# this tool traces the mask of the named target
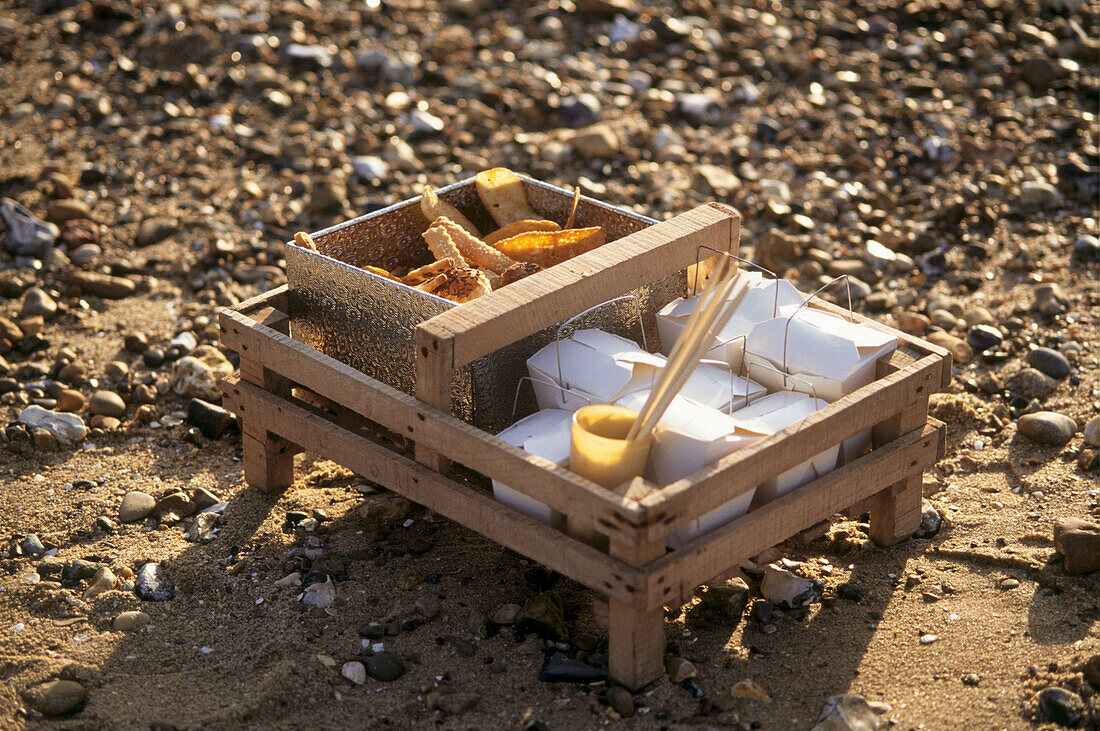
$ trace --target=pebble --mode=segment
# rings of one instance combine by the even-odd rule
[[[5,249],[14,255],[41,259],[54,245],[60,232],[56,224],[43,221],[34,216],[31,212],[11,198],[0,198],[0,216],[6,224],[7,235],[2,238]]]
[[[62,445],[69,445],[80,442],[88,435],[88,429],[82,418],[77,414],[52,412],[37,405],[32,405],[25,408],[19,413],[18,421],[28,425],[33,428],[46,430]]]
[[[211,403],[222,400],[218,381],[232,374],[235,368],[217,348],[203,345],[196,348],[189,354],[175,361],[170,381],[170,388],[178,395],[201,399]],[[146,355],[152,352],[151,348]]]
[[[300,599],[303,603],[320,609],[324,609],[329,607],[336,601],[336,589],[331,577],[326,576],[325,581],[310,584],[301,595]]]
[[[383,682],[393,682],[405,674],[405,666],[401,659],[393,653],[383,651],[369,657],[366,663],[366,672],[371,678]]]
[[[547,655],[540,670],[538,678],[540,682],[565,683],[576,683],[585,684],[603,681],[605,676],[603,671],[588,664],[570,658],[559,652],[554,652]]]
[[[1038,700],[1039,710],[1046,719],[1061,726],[1074,727],[1080,723],[1084,716],[1085,706],[1081,696],[1071,691],[1058,687],[1045,688],[1039,695]]]
[[[1074,517],[1063,517],[1056,520],[1053,531],[1053,539],[1056,551],[1064,557],[1066,572],[1070,574],[1086,574],[1100,569],[1100,524]]]
[[[952,354],[952,358],[955,363],[962,364],[969,363],[973,356],[973,351],[970,345],[961,339],[949,333],[940,331],[934,331],[924,336],[928,341],[933,344],[946,349]]]
[[[351,162],[353,171],[358,178],[364,181],[377,184],[388,177],[390,170],[390,164],[378,156],[357,156],[352,158]]]
[[[934,537],[940,530],[942,526],[942,518],[931,502],[926,499],[922,499],[921,520],[918,529],[914,532],[913,537],[920,539],[928,539]]]
[[[133,523],[143,520],[151,514],[156,504],[155,498],[147,494],[137,491],[131,491],[125,494],[119,509],[119,520],[124,523]]]
[[[432,597],[421,597],[415,603],[414,607],[417,613],[426,619],[431,619],[438,615],[440,610],[440,605],[439,601]]]
[[[687,679],[697,677],[697,668],[689,661],[683,657],[672,656],[667,659],[665,665],[665,669],[669,677],[670,682],[677,685]]]
[[[1018,432],[1031,440],[1040,444],[1056,446],[1064,444],[1071,440],[1077,429],[1077,423],[1069,417],[1055,412],[1044,411],[1022,415],[1017,421]]]
[[[586,127],[597,122],[602,112],[602,106],[596,96],[590,93],[584,93],[563,99],[559,108],[559,116],[561,121],[565,126],[573,128]]]
[[[837,597],[848,601],[859,602],[863,600],[869,593],[867,589],[858,586],[854,584],[845,582],[838,585],[836,589]]]
[[[116,616],[112,625],[114,630],[118,631],[129,632],[134,631],[150,623],[151,616],[141,611],[125,611]]]
[[[218,531],[218,527],[220,522],[220,517],[217,513],[199,513],[188,528],[184,535],[185,539],[193,543],[206,544],[214,540]]]
[[[1031,208],[1050,209],[1058,207],[1063,201],[1062,196],[1054,186],[1044,182],[1028,181],[1020,185],[1019,202],[1022,206]]]
[[[976,352],[982,352],[1000,345],[1003,340],[1003,336],[1000,330],[994,327],[987,325],[979,325],[970,329],[967,334],[967,342]]]
[[[101,567],[95,573],[89,581],[89,585],[82,594],[82,599],[88,600],[113,589],[117,581],[117,577],[109,567]]]
[[[730,693],[732,697],[763,701],[770,703],[772,700],[771,696],[755,681],[746,677],[734,684],[731,688]]]
[[[350,661],[343,664],[341,671],[341,675],[356,685],[361,685],[365,684],[367,677],[367,671],[365,667],[361,662],[355,661]]]
[[[134,240],[135,247],[147,247],[161,242],[175,234],[178,229],[178,221],[165,217],[150,217],[142,220],[138,227]]]
[[[789,571],[780,567],[776,564],[770,564],[766,567],[760,589],[762,596],[768,601],[775,605],[791,609],[809,605],[820,601],[824,585],[819,581],[797,576]]]
[[[599,124],[575,132],[567,139],[568,143],[579,156],[584,159],[604,160],[612,158],[619,152],[620,146],[619,140],[615,132],[609,124]]]
[[[1027,356],[1028,365],[1050,377],[1059,380],[1063,379],[1071,373],[1071,365],[1065,355],[1050,348],[1041,347],[1030,351]]]
[[[518,604],[510,603],[501,606],[494,612],[491,618],[494,623],[500,625],[509,625],[513,624],[521,608]]]
[[[1048,317],[1053,317],[1064,313],[1069,300],[1062,288],[1057,284],[1050,283],[1037,286],[1034,290],[1035,305],[1041,314]]]
[[[1100,654],[1094,654],[1084,663],[1082,671],[1085,680],[1095,688],[1100,689]]]
[[[864,697],[856,694],[844,694],[828,698],[818,717],[815,725],[811,731],[875,731],[880,728],[879,720],[871,706]]]
[[[81,392],[74,389],[63,389],[58,395],[56,408],[58,411],[75,413],[83,410],[86,404],[86,400]]]
[[[475,693],[461,692],[451,692],[440,695],[435,701],[435,708],[450,716],[457,716],[474,709],[480,702],[481,696]]]
[[[73,219],[92,219],[91,211],[88,205],[79,199],[71,198],[54,200],[47,209],[46,219],[56,224],[60,224]]]
[[[730,580],[721,585],[709,586],[702,592],[700,605],[709,611],[721,621],[733,625],[737,624],[749,602],[750,592],[748,585],[743,579],[738,577]]]
[[[135,580],[135,593],[141,600],[158,602],[169,600],[175,596],[176,587],[168,584],[164,571],[158,564],[150,562],[143,565],[137,573]]]
[[[51,296],[39,287],[32,287],[26,290],[19,316],[21,318],[40,316],[47,320],[53,317],[58,312],[58,306]]]
[[[128,297],[135,293],[137,286],[133,280],[122,277],[118,277],[91,271],[72,271],[69,278],[70,283],[76,286],[82,293],[106,299],[120,299]]]
[[[1027,399],[1044,399],[1057,389],[1057,381],[1034,368],[1024,368],[1009,376],[1005,382],[1006,388],[1012,393]]]
[[[1020,582],[1018,580],[1011,578],[1007,578],[1002,580],[999,585],[1002,590],[1009,590],[1017,588],[1020,586]]]
[[[100,415],[109,417],[120,418],[125,414],[126,408],[126,404],[118,394],[111,391],[101,389],[94,392],[88,401],[87,408],[88,412],[94,415]]]
[[[75,712],[84,704],[86,697],[86,690],[80,683],[70,680],[54,680],[31,689],[27,692],[28,700],[35,710],[47,716],[53,717],[66,715]]]
[[[607,700],[610,707],[615,709],[622,718],[631,718],[635,713],[635,704],[633,696],[630,692],[623,688],[617,687],[613,687],[608,690],[607,696]]]
[[[20,550],[23,556],[37,557],[44,554],[46,550],[38,536],[34,534],[28,534],[20,544]]]
[[[533,632],[543,638],[554,641],[566,641],[569,635],[569,631],[564,618],[564,610],[560,599],[555,594],[543,594],[530,598],[515,616],[515,624],[520,635]]]
[[[1073,260],[1088,264],[1093,264],[1100,263],[1100,239],[1094,236],[1088,235],[1083,235],[1077,239],[1073,246],[1072,255]]]
[[[929,633],[921,635],[920,640],[921,645],[929,645],[935,642],[939,639],[938,635]]]
[[[1085,443],[1091,446],[1100,448],[1100,416],[1096,416],[1089,420],[1084,427],[1083,434]]]
[[[188,402],[187,413],[187,421],[193,425],[199,428],[204,437],[211,440],[215,440],[219,438],[235,425],[235,420],[233,414],[221,407],[198,398],[193,398]]]

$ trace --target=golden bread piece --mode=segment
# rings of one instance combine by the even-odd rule
[[[319,251],[311,236],[305,232],[297,232],[294,236],[294,243],[298,246],[319,253]]]
[[[421,210],[428,221],[434,221],[441,216],[446,216],[473,235],[480,237],[480,233],[474,224],[455,207],[450,204],[440,200],[434,190],[429,186],[424,186],[420,203]]]
[[[478,193],[486,209],[500,227],[524,220],[539,219],[540,217],[531,207],[527,198],[523,182],[516,174],[505,168],[496,168],[479,173],[475,179]]]
[[[382,268],[370,266],[364,266],[363,269],[368,272],[389,280],[400,282],[402,280],[395,276],[388,271]]]
[[[410,271],[401,281],[411,286],[417,286],[431,280],[449,270],[456,268],[455,260],[450,258],[443,258],[432,263]]]
[[[431,230],[437,228],[441,228],[448,234],[463,258],[473,266],[486,269],[499,274],[515,263],[509,258],[478,238],[470,234],[448,218],[440,217],[434,223]]]
[[[453,268],[418,287],[421,290],[458,303],[468,302],[492,291],[491,285],[484,273],[477,270],[466,268]]]
[[[503,286],[502,275],[488,270],[480,269],[478,271],[482,272],[486,277],[493,291]]]
[[[484,237],[483,240],[486,244],[494,245],[503,240],[530,231],[557,231],[562,229],[556,222],[548,220],[523,220],[512,223],[497,230]]]
[[[549,267],[601,246],[606,242],[606,233],[602,227],[590,227],[592,228],[573,229],[554,232],[528,232],[500,242],[496,248],[516,261],[534,263],[544,268]]]
[[[451,234],[446,228],[438,225],[438,218],[436,223],[424,231],[422,235],[430,250],[437,260],[448,258],[452,259],[457,267],[467,267],[466,262]]]
[[[529,262],[519,262],[505,270],[501,276],[501,286],[507,285],[524,278],[541,270],[539,265]]]

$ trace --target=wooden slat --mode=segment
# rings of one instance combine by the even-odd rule
[[[662,606],[642,608],[611,598],[609,602],[609,674],[612,680],[632,690],[637,690],[657,679],[663,673],[664,657],[664,612]],[[612,557],[620,559],[633,566],[643,566],[665,554],[665,540],[661,539],[636,546],[630,546],[614,541],[610,542],[609,550]]]
[[[876,494],[870,510],[870,536],[878,545],[885,546],[893,545],[910,536],[916,531],[920,524],[923,493],[923,474],[915,471]],[[876,445],[888,443],[899,436],[923,425],[927,421],[929,399],[925,397],[874,427],[872,443]]]
[[[501,479],[511,486],[559,511],[588,516],[607,534],[629,544],[638,543],[636,526],[641,525],[645,515],[637,503],[617,495],[543,459],[526,453],[479,429],[411,397],[299,342],[258,324],[230,309],[221,312],[224,345],[263,362],[293,382],[358,413],[366,418],[490,477]]]
[[[853,435],[873,426],[887,414],[895,413],[937,390],[941,372],[940,356],[928,355],[911,365],[840,399],[796,424],[735,452],[692,476],[678,481],[647,497],[639,503],[649,512],[649,523],[642,540],[664,535],[773,477]]]
[[[490,540],[514,550],[628,606],[638,602],[644,585],[644,572],[621,561],[601,553],[549,527],[499,503],[483,491],[438,474],[364,435],[350,430],[322,414],[269,393],[251,384],[232,377],[224,381],[225,396],[231,407],[244,417],[268,425],[281,436],[293,440],[304,448],[341,464],[366,478],[384,485],[408,498],[473,530]]]
[[[919,474],[938,459],[944,434],[944,425],[930,418],[925,428],[905,434],[886,445],[707,534],[645,566],[649,576],[646,591],[646,603],[650,608],[668,604],[678,606],[688,600],[696,587],[731,567],[826,518],[855,501],[865,498],[908,475]]]
[[[591,307],[695,264],[699,248],[703,245],[736,253],[740,227],[740,214],[727,207],[704,205],[540,272],[461,306],[441,313],[421,324],[419,328],[436,340],[454,340],[453,367],[461,367],[504,346],[554,325]]]

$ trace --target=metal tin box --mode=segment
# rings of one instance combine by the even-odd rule
[[[461,305],[369,273],[360,267],[368,265],[390,269],[420,266],[433,260],[421,235],[428,226],[417,197],[312,234],[320,254],[289,243],[286,248],[291,333],[294,338],[381,381],[412,395],[415,390],[414,332],[418,324],[442,312]],[[558,328],[551,328],[504,347],[456,371],[452,383],[452,412],[458,417],[494,433],[512,423],[517,388],[526,371],[525,360],[554,337]],[[686,274],[682,271],[631,292],[637,298],[607,305],[569,323],[569,327],[597,327],[635,340],[639,337],[638,311],[652,350],[657,344],[654,313],[685,290]],[[577,210],[576,227],[604,226],[609,243],[654,224],[655,220],[583,196]],[[544,218],[564,223],[571,209],[573,193],[523,176],[529,203]],[[491,219],[479,200],[473,177],[436,191],[441,199],[455,206],[483,231],[493,230]],[[523,389],[518,414],[534,410],[529,389]]]

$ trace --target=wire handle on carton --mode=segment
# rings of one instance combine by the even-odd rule
[[[747,359],[742,359],[747,374],[752,367],[756,366],[773,371],[778,374],[783,378],[784,385],[785,387],[788,379],[803,383],[810,389],[809,393],[815,400],[819,399],[814,384],[807,379],[803,378],[796,374],[791,374],[781,369],[766,361],[755,363],[751,365],[747,365]],[[748,374],[744,377],[749,378]]]
[[[822,292],[838,282],[843,281],[845,285],[848,303],[849,321],[855,323],[854,313],[852,309],[851,288],[848,275],[841,275],[832,280],[815,291],[786,318],[786,322],[784,330],[783,348],[783,364],[782,368],[785,373],[788,367],[787,362],[788,339],[789,327],[792,320],[805,308],[809,306],[810,302]]]
[[[514,424],[517,411],[521,388],[525,380],[529,381],[533,384],[536,383],[556,389],[560,391],[583,399],[591,404],[593,400],[583,393],[569,389],[561,385],[549,381],[528,376],[523,376],[518,380],[513,403],[513,408],[511,413],[510,424]],[[565,406],[565,401],[563,397],[561,405]]]
[[[703,249],[713,252],[717,255],[722,255],[727,257],[747,266],[767,274],[774,280],[778,280],[779,276],[772,271],[756,263],[726,251],[721,250],[707,245],[700,245],[697,249],[696,255],[695,276],[693,283],[692,292],[693,296],[698,293],[698,285],[700,258],[700,254]],[[775,289],[775,302],[773,306],[773,317],[778,316],[778,306],[779,290],[777,286]]]
[[[639,297],[634,294],[628,294],[601,302],[563,321],[557,328],[555,334],[555,352],[557,360],[559,382],[568,390],[569,385],[564,381],[560,358],[560,339],[561,331],[569,324],[586,315],[607,305],[626,300],[633,300],[635,304],[637,319],[641,336],[643,349],[648,352],[648,345],[641,315],[641,302]]]
[[[708,359],[704,358],[699,360],[700,365],[704,364],[713,365],[723,369],[729,374],[729,383],[731,398],[728,405],[728,410],[727,412],[730,416],[735,411],[733,394],[735,383],[735,378],[740,376],[740,373],[735,374],[729,363],[718,359]],[[746,393],[745,398],[748,404],[748,394]]]

